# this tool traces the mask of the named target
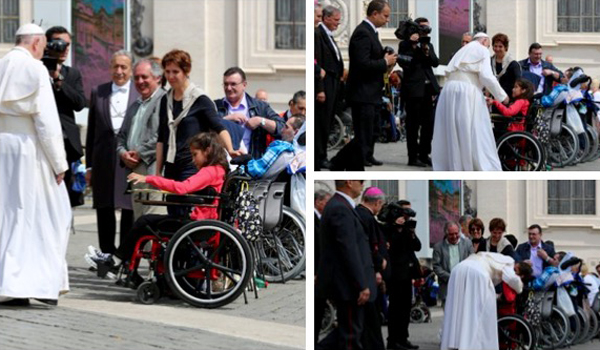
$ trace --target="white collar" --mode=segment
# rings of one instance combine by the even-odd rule
[[[227,98],[224,99],[225,102],[229,107],[230,108],[238,109],[242,107],[246,108],[248,107],[247,102],[246,95],[244,92],[244,95],[241,101],[237,107],[233,107],[231,103],[227,100]]]
[[[530,246],[531,249],[540,249],[542,246],[541,242],[542,244],[541,240],[536,246],[532,246],[530,242],[528,242]]]
[[[322,214],[315,208],[314,207],[314,212],[318,219],[321,219]]]
[[[335,192],[340,195],[345,199],[347,200],[350,205],[354,208],[356,207],[356,204],[352,198],[346,194],[342,192],[338,191]]]
[[[378,30],[376,26],[367,18],[365,18],[364,21],[368,23],[373,29],[376,32],[378,32]]]
[[[322,23],[324,22],[320,22],[319,25],[323,28],[327,35],[331,36],[332,38],[333,34],[325,24]]]
[[[159,86],[153,93],[152,95],[145,100],[143,99],[141,95],[140,94],[139,100],[142,104],[147,103],[151,100],[162,87]]]
[[[111,86],[112,93],[121,92],[128,93],[129,91],[131,81],[128,81],[128,82],[121,86],[120,86],[113,82]]]

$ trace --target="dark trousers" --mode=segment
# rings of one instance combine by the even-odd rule
[[[315,167],[316,171],[320,169],[320,163],[327,159],[327,151],[329,136],[331,132],[331,127],[333,122],[339,95],[339,78],[333,77],[326,77],[324,81],[326,98],[325,102],[321,103],[315,101]]]
[[[365,310],[364,306],[358,306],[355,299],[352,301],[336,301],[337,309],[336,316],[337,314],[338,327],[325,338],[315,346],[315,350],[336,349],[345,349],[349,350],[364,349],[361,340],[364,327],[365,315]]]
[[[381,325],[381,318],[379,314],[378,308],[374,302],[369,302],[364,305],[365,310],[364,329],[362,337],[362,344],[364,349],[375,350],[385,350],[385,345],[383,339]]]
[[[433,135],[433,123],[434,121],[432,95],[426,93],[424,97],[416,97],[406,98],[406,122],[407,144],[409,162],[418,158],[425,159],[431,152],[431,143]]]
[[[355,139],[360,146],[363,158],[363,162],[373,158],[374,150],[374,133],[375,123],[380,119],[377,118],[378,108],[379,104],[357,103],[352,103],[352,117]]]
[[[102,252],[107,253],[114,254],[116,250],[115,244],[116,228],[116,219],[115,208],[110,207],[110,208],[96,208],[98,233],[100,249]],[[119,229],[120,237],[120,245],[122,244],[132,227],[134,215],[133,214],[133,210],[122,209],[121,212],[120,231]]]
[[[365,171],[363,157],[357,156],[362,154],[362,149],[361,145],[357,141],[355,137],[339,151],[331,160],[331,166],[330,170],[335,171]]]
[[[408,280],[402,280],[394,281],[389,290],[388,329],[388,344],[393,343],[403,343],[408,339],[409,335],[408,328],[409,328],[411,304],[412,300],[412,282],[409,278]]]
[[[133,254],[137,243],[140,238],[147,235],[152,235],[152,230],[158,233],[166,231],[173,233],[187,223],[191,221],[190,219],[184,220],[176,219],[166,215],[148,214],[140,217],[133,225],[129,233],[125,238],[121,240],[121,244],[114,254],[123,261],[129,261]],[[149,226],[151,230],[148,229]]]

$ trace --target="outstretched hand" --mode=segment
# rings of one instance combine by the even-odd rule
[[[146,183],[146,176],[144,175],[138,174],[136,173],[132,173],[128,175],[128,182],[132,182],[133,180],[133,184]]]

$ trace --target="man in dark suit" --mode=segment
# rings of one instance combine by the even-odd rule
[[[86,106],[86,102],[83,89],[81,73],[77,69],[65,65],[64,63],[68,58],[71,42],[71,36],[65,27],[56,26],[46,30],[46,38],[49,43],[56,42],[60,40],[64,41],[64,51],[49,51],[50,54],[57,59],[56,69],[50,71],[55,99],[60,119],[69,169],[65,174],[65,182],[69,194],[70,202],[72,207],[78,206],[84,203],[83,193],[73,191],[72,186],[72,175],[70,167],[72,163],[80,159],[83,155],[79,126],[76,124],[74,112],[79,112]]]
[[[88,128],[86,142],[86,164],[88,168],[87,179],[93,188],[93,206],[96,210],[100,249],[104,253],[114,254],[116,250],[115,244],[116,226],[115,208],[121,208],[120,237],[121,244],[133,223],[133,213],[130,195],[124,195],[127,186],[125,169],[119,166],[120,159],[116,156],[117,135],[123,123],[127,108],[141,96],[132,85],[130,80],[132,73],[132,57],[129,52],[122,50],[113,54],[111,61],[112,82],[102,84],[92,90],[88,118]]]
[[[398,50],[399,57],[410,57],[410,60],[399,59],[399,64],[403,68],[404,76],[402,83],[402,98],[405,102],[406,112],[406,124],[408,159],[408,165],[412,166],[423,167],[432,165],[430,158],[434,116],[433,109],[433,97],[439,94],[440,89],[432,68],[440,65],[433,46],[429,41],[427,33],[415,33],[407,40],[400,42]],[[425,18],[418,18],[414,21],[422,28],[428,27],[430,22]]]
[[[365,166],[379,165],[383,164],[374,158],[374,128],[382,101],[384,82],[384,77],[389,67],[396,63],[396,55],[391,53],[385,53],[378,36],[377,28],[383,26],[389,22],[390,8],[387,2],[379,0],[375,0],[370,2],[367,8],[367,18],[356,27],[350,39],[349,48],[350,63],[347,90],[347,99],[351,102],[353,125],[355,137],[361,149]]]
[[[554,259],[555,253],[554,247],[552,245],[542,242],[542,229],[538,224],[534,224],[528,227],[528,242],[523,243],[518,246],[515,252],[516,262],[528,260],[531,261],[533,269],[533,275],[536,277],[540,276],[545,268],[551,265],[556,266],[559,262]]]
[[[363,349],[361,338],[364,326],[365,303],[375,301],[375,274],[367,237],[362,223],[354,208],[355,204],[353,199],[359,196],[362,191],[363,180],[335,180],[336,193],[327,204],[323,212],[320,231],[321,251],[319,267],[316,283],[318,296],[334,301],[337,307],[338,328],[331,333],[314,348],[319,349],[341,348],[349,349]]]
[[[409,225],[410,217],[405,210],[393,223],[389,223],[383,228],[390,246],[389,252],[391,267],[391,277],[388,286],[389,301],[388,316],[388,328],[387,349],[414,350],[420,348],[408,341],[412,293],[412,279],[420,277],[415,275],[420,271],[420,264],[414,252],[421,251],[421,243],[415,232],[414,225]],[[397,203],[404,209],[411,209],[410,201],[402,200]]]
[[[315,240],[315,268],[314,275],[316,280],[319,265],[320,253],[320,224],[323,211],[327,203],[331,197],[331,193],[324,189],[319,189],[315,191],[314,198],[314,215],[315,222],[314,226]],[[315,344],[317,344],[326,305],[326,299],[321,297],[317,293],[315,296],[315,335],[314,333]]]
[[[341,11],[332,5],[324,7],[322,21],[315,30],[315,59],[317,64],[324,70],[326,74],[324,78],[318,81],[316,93],[317,97],[317,103],[315,106],[315,113],[317,117],[315,120],[315,169],[318,170],[322,167],[329,168],[327,160],[327,146],[332,122],[335,112],[335,108],[337,101],[340,97],[340,84],[344,69],[343,59],[341,53],[333,36],[333,32],[338,28],[341,18]]]
[[[562,78],[564,77],[563,73],[551,63],[542,60],[542,46],[538,43],[532,43],[529,48],[529,58],[519,61],[521,67],[523,72],[530,72],[540,77],[539,83],[535,87],[535,94],[541,94],[546,95],[552,91],[554,81],[560,83]]]
[[[385,203],[385,193],[376,187],[369,187],[363,193],[361,203],[357,206],[356,210],[364,225],[367,234],[369,238],[369,244],[373,260],[376,277],[377,290],[376,291],[376,303],[365,303],[365,328],[362,339],[364,349],[384,350],[385,346],[382,335],[380,315],[381,311],[378,305],[382,305],[384,297],[382,287],[383,281],[388,279],[389,270],[388,265],[389,257],[387,253],[387,245],[381,227],[376,218]]]

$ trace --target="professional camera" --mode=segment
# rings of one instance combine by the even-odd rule
[[[67,49],[69,44],[65,41],[61,39],[57,38],[53,39],[47,43],[42,60],[43,63],[49,71],[56,71],[58,64],[58,59]]]
[[[409,218],[413,218],[416,216],[416,212],[410,208],[404,208],[397,202],[391,202],[386,204],[385,204],[378,215],[378,219],[383,222],[387,224],[394,224],[399,217],[404,216],[408,216]],[[411,228],[415,228],[417,221],[412,219],[405,222],[404,227]]]
[[[421,25],[415,22],[409,17],[406,20],[400,21],[398,27],[395,32],[395,36],[400,40],[408,40],[413,34],[418,33],[420,37],[419,41],[423,42],[422,38],[431,33],[432,29],[429,25]]]

